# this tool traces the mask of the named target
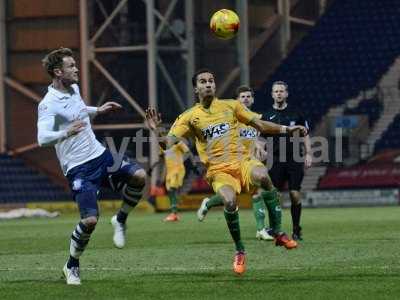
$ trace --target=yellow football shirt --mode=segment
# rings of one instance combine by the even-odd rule
[[[205,108],[199,103],[179,116],[171,128],[169,135],[187,138],[194,138],[200,159],[205,165],[209,172],[215,169],[219,169],[234,164],[239,165],[241,160],[248,156],[243,146],[239,141],[238,123],[248,124],[252,119],[261,118],[261,115],[252,112],[237,100],[220,100],[215,98],[208,109]]]
[[[242,123],[239,123],[238,127],[239,135],[239,142],[243,145],[245,150],[248,155],[252,156],[254,152],[255,144],[259,135],[259,133],[254,127],[246,125]]]
[[[188,147],[185,143],[181,142],[179,142],[168,149],[164,151],[165,162],[166,166],[167,172],[171,171],[175,169],[184,169],[184,154],[190,151]]]

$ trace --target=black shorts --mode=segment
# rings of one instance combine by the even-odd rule
[[[275,161],[272,166],[273,167],[269,170],[269,174],[274,185],[274,186],[280,190],[284,188],[286,182],[288,182],[289,191],[291,190],[300,191],[302,182],[304,175],[304,163],[294,162],[283,162]]]

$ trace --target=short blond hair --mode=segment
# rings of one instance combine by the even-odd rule
[[[284,86],[286,91],[288,92],[288,84],[286,82],[282,81],[275,81],[274,83],[273,81],[272,87],[276,85],[282,85]]]

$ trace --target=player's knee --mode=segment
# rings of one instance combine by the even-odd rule
[[[98,221],[97,217],[93,216],[89,216],[91,217],[88,217],[84,219],[82,219],[82,223],[90,229],[94,229],[96,226]]]
[[[302,203],[301,202],[300,192],[299,191],[295,191],[293,190],[289,192],[291,200],[292,203],[297,205],[298,204]]]
[[[268,173],[268,172],[267,168],[262,167],[264,168],[260,168],[256,171],[255,178],[255,182],[258,182],[261,187],[267,190],[272,190],[274,187],[271,179]]]
[[[223,196],[224,200],[225,206],[226,211],[231,212],[235,211],[237,207],[236,196],[235,194],[231,195],[225,195]]]
[[[225,210],[229,212],[234,212],[237,208],[237,204],[235,200],[227,202],[226,202],[225,206]]]
[[[236,199],[236,193],[233,188],[232,188],[229,186],[223,186],[218,190],[218,194],[223,198],[224,202],[225,210],[229,212],[231,212],[235,211],[237,206]]]
[[[256,166],[258,167],[253,168],[251,176],[252,176],[253,181],[261,183],[269,178],[268,175],[268,170],[264,167]]]
[[[128,185],[138,187],[142,187],[145,185],[146,179],[146,171],[143,169],[139,169],[135,171],[135,172],[129,179],[127,183]]]
[[[265,170],[264,172],[260,172],[259,178],[260,182],[264,185],[268,185],[272,184],[271,180],[266,169]]]

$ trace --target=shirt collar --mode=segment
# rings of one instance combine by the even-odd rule
[[[206,108],[199,102],[197,103],[198,107],[204,111],[209,113],[211,110],[211,109],[215,103],[218,99],[219,98],[215,97],[214,98],[212,101],[210,106],[208,107],[210,108]]]
[[[281,111],[285,109],[286,109],[288,104],[286,102],[282,107],[278,107],[274,102],[273,107],[273,109]]]
[[[49,85],[48,88],[48,92],[50,93],[58,99],[56,100],[61,100],[59,101],[65,100],[69,98],[76,93],[75,89],[71,86],[73,93],[74,94],[64,93],[56,89],[51,85]]]

